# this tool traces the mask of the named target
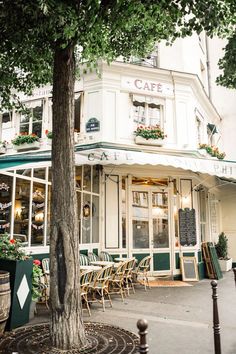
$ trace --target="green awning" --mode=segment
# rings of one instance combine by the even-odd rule
[[[25,165],[28,165],[37,163],[41,164],[45,162],[51,161],[51,153],[46,152],[48,153],[40,154],[34,154],[30,153],[30,154],[10,155],[4,155],[0,156],[0,169],[4,170],[11,169],[14,167]]]

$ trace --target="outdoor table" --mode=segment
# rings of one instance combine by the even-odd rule
[[[102,269],[102,268],[101,266],[89,265],[83,265],[85,266],[80,266],[80,270],[91,271],[98,271]]]
[[[107,261],[91,261],[90,264],[95,266],[99,266],[103,267],[108,266],[114,266],[115,262]]]
[[[129,261],[133,259],[132,257],[130,258],[120,257],[116,257],[118,258],[113,259],[118,262],[122,262]],[[137,262],[137,259],[134,260]]]

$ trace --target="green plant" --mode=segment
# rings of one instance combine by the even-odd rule
[[[228,240],[223,231],[222,234],[221,232],[218,238],[218,241],[215,246],[218,258],[227,260],[228,258]]]
[[[140,136],[146,139],[146,140],[151,139],[163,139],[167,136],[164,133],[163,129],[162,131],[159,125],[151,126],[145,126],[139,125],[141,126],[138,126],[136,131],[134,131],[134,133],[136,136]]]
[[[21,134],[16,137],[16,138],[12,140],[12,143],[17,146],[19,146],[25,143],[29,144],[35,142],[35,141],[39,141],[39,137],[35,134],[33,134],[21,133]]]
[[[54,134],[50,131],[46,130],[45,132],[46,136],[48,139],[52,139],[53,135]]]
[[[221,160],[225,158],[226,154],[224,152],[220,152],[218,148],[217,147],[205,144],[199,144],[199,148],[201,149],[205,149],[209,155],[213,156],[211,157],[216,157]]]
[[[40,268],[41,262],[38,260],[34,260],[33,263],[32,282],[32,301],[37,301],[41,295],[42,291],[41,276],[42,278],[43,274],[41,267]]]
[[[28,258],[29,258],[26,254],[24,250],[21,249],[21,241],[13,239],[10,239],[9,235],[8,234],[4,234],[0,236],[0,258],[2,259],[15,260],[24,260]]]

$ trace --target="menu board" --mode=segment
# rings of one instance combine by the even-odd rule
[[[197,241],[196,240],[196,222],[195,209],[192,209],[187,208],[183,209],[179,209],[179,224],[180,242],[181,246],[192,246],[196,245]]]

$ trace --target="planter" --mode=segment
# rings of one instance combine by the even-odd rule
[[[232,269],[232,258],[225,260],[224,259],[220,259],[218,260],[220,265],[221,271],[224,272],[228,271]]]
[[[17,150],[17,152],[20,152],[32,150],[36,150],[40,149],[40,142],[38,141],[36,141],[32,143],[25,143],[18,146],[19,145],[14,145],[15,150]]]
[[[138,144],[145,145],[149,145],[162,146],[164,144],[165,140],[163,139],[146,139],[140,136],[136,136],[135,139],[135,143]]]
[[[6,152],[6,147],[1,146],[0,149],[0,155],[3,154],[7,153]]]
[[[8,319],[9,315],[11,300],[10,280],[10,276],[9,272],[5,271],[0,271],[0,335],[3,333],[5,328],[7,319]]]
[[[205,149],[200,149],[198,150],[201,155],[205,157],[210,156]]]
[[[29,314],[31,299],[32,277],[33,259],[23,260],[16,260],[18,261],[10,260],[0,259],[0,269],[3,270],[8,271],[10,274],[11,302],[11,305],[9,315],[6,326],[6,330],[11,330],[18,327],[28,323],[29,319]]]

